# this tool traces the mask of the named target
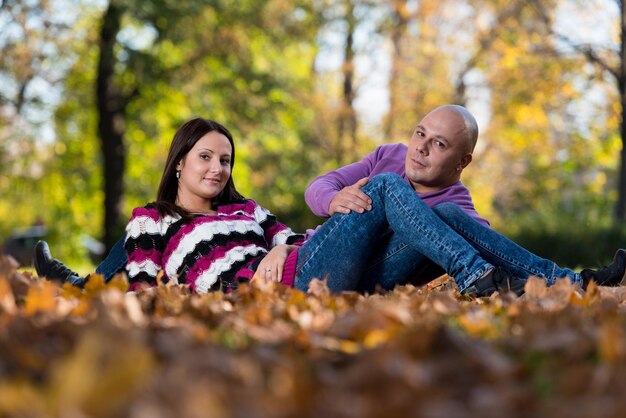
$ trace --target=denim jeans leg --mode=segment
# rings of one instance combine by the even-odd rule
[[[403,285],[410,282],[417,285],[423,285],[445,273],[442,269],[422,254],[415,253],[390,229],[381,239],[358,285],[357,290],[364,293],[374,293],[378,285],[385,290],[391,290],[397,285]]]
[[[125,272],[125,268],[128,262],[127,254],[124,245],[126,236],[125,232],[120,239],[116,242],[102,262],[96,267],[96,273],[101,274],[105,277],[105,282],[108,282],[116,273]]]
[[[469,242],[473,247],[477,249],[483,258],[494,265],[504,267],[517,277],[526,278],[530,276],[538,276],[546,279],[548,285],[553,284],[557,278],[568,277],[572,283],[580,283],[580,274],[568,269],[560,267],[552,261],[539,257],[502,235],[490,228],[480,224],[470,217],[456,205],[451,203],[443,203],[433,208],[434,212],[448,225]]]
[[[295,287],[301,290],[307,290],[309,282],[314,278],[328,278],[328,285],[331,291],[353,290],[357,289],[363,273],[383,234],[389,226],[401,240],[408,245],[414,255],[421,254],[436,263],[455,279],[460,291],[464,290],[493,266],[480,257],[479,252],[443,222],[417,195],[413,189],[396,174],[384,173],[373,177],[362,190],[372,199],[372,210],[363,213],[335,214],[325,223],[319,229],[300,249],[296,274]]]

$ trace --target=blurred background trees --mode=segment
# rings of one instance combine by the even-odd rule
[[[73,263],[86,261],[85,237],[97,237],[108,247],[118,238],[132,208],[154,199],[168,145],[177,127],[189,117],[202,116],[220,120],[234,132],[238,145],[235,173],[238,188],[247,196],[258,200],[298,231],[321,222],[308,212],[301,195],[311,179],[328,170],[356,160],[381,143],[407,141],[416,122],[432,107],[451,102],[465,105],[478,117],[481,134],[474,161],[462,179],[472,190],[478,210],[492,221],[494,227],[543,255],[570,265],[604,261],[626,237],[620,210],[620,169],[622,96],[619,89],[621,3],[608,0],[506,0],[193,0],[182,2],[167,0],[4,0],[0,5],[0,242],[18,227],[44,223],[56,256]]]

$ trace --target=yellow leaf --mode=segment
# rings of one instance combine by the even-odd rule
[[[81,289],[66,282],[67,283],[64,283],[60,293],[60,297],[61,296],[68,299],[75,298],[80,298],[82,293]]]
[[[106,285],[107,287],[111,288],[111,287],[119,290],[122,292],[127,292],[129,287],[128,279],[125,273],[119,273],[114,275]]]
[[[353,354],[361,350],[361,346],[357,343],[349,340],[339,340],[339,350],[345,353],[352,354]]]
[[[363,340],[363,345],[368,348],[372,348],[384,343],[392,339],[395,335],[390,326],[386,327],[388,328],[382,329],[375,329],[371,331],[367,334]]]
[[[154,365],[154,360],[148,348],[139,344],[138,340],[128,339],[120,339],[121,334],[115,333],[110,334],[100,329],[95,329],[85,333],[72,353],[53,366],[49,386],[49,393],[55,409],[61,412],[69,406],[84,410],[87,416],[113,416],[115,410],[134,396],[142,381],[149,377]]]
[[[16,307],[15,298],[8,280],[1,276],[0,277],[0,307],[1,311],[11,314],[15,313],[17,309]]]
[[[84,287],[84,292],[89,295],[96,294],[105,289],[104,276],[100,274],[91,274],[87,282]]]
[[[5,380],[0,383],[0,416],[46,416],[46,405],[40,391],[36,389],[36,386],[27,382]]]
[[[499,337],[499,331],[494,324],[494,316],[484,309],[480,310],[472,310],[458,317],[459,324],[460,324],[470,336],[476,337],[480,337],[488,339]]]
[[[33,315],[40,312],[53,312],[57,306],[56,299],[59,289],[57,284],[51,281],[45,280],[41,280],[30,288],[26,296],[25,313],[28,315]]]
[[[539,278],[532,275],[528,280],[525,286],[525,297],[528,298],[534,297],[537,298],[544,297],[547,293],[547,285],[544,279]]]
[[[600,358],[605,361],[611,363],[621,362],[624,358],[626,353],[626,343],[624,333],[617,318],[610,318],[602,324],[598,338],[598,349]]]

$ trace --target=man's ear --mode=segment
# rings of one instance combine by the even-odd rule
[[[463,169],[469,165],[472,161],[473,157],[471,153],[468,153],[463,156],[460,162],[461,168]]]

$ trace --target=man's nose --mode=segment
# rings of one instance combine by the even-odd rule
[[[421,154],[426,155],[428,154],[428,150],[427,141],[418,141],[416,148],[417,151]]]

